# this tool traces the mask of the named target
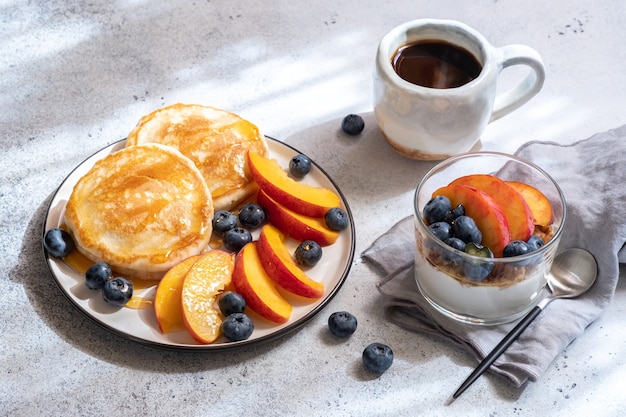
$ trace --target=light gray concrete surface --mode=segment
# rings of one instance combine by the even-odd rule
[[[475,364],[467,354],[428,336],[406,332],[384,320],[375,286],[378,278],[357,256],[396,221],[411,213],[411,197],[418,180],[432,164],[410,161],[394,153],[384,142],[372,116],[371,81],[376,44],[386,31],[401,22],[420,17],[450,18],[465,22],[483,33],[496,46],[519,42],[536,48],[544,58],[548,78],[542,92],[523,108],[489,126],[482,139],[483,148],[511,152],[530,139],[568,143],[626,123],[626,47],[626,7],[621,0],[594,2],[583,1],[423,0],[276,2],[213,0],[119,1],[1,0],[0,5],[0,231],[0,251],[0,416],[138,415],[225,416],[385,416],[389,415],[468,416],[621,416],[626,406],[621,384],[626,367],[623,318],[626,295],[623,279],[608,311],[561,354],[538,382],[516,388],[488,374],[452,405],[443,404]],[[184,353],[152,348],[119,337],[93,323],[68,302],[56,286],[45,265],[41,249],[42,223],[50,196],[73,168],[95,151],[125,136],[144,113],[174,102],[200,103],[228,109],[256,123],[264,133],[287,142],[313,157],[341,187],[353,210],[357,238],[354,264],[344,287],[325,309],[300,330],[277,341],[233,352]],[[394,367],[378,378],[367,378],[360,370],[360,351],[372,341],[383,341],[394,348]],[[359,319],[359,331],[344,343],[332,343],[326,335],[327,315],[339,309],[351,310]],[[348,113],[361,113],[367,128],[359,138],[348,139],[338,133],[341,119]]]

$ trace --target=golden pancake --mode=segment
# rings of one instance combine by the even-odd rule
[[[215,210],[231,209],[257,189],[247,164],[246,155],[249,149],[265,156],[269,150],[265,138],[254,124],[232,113],[211,107],[194,104],[182,104],[178,103],[155,111],[143,117],[127,138],[127,146],[149,143],[159,143],[174,147],[192,160],[200,170],[212,194]]]
[[[212,220],[214,211],[210,192],[199,170],[192,161],[173,148],[158,144],[148,144],[139,146],[127,147],[111,154],[100,160],[77,182],[66,205],[65,220],[68,230],[73,236],[81,253],[94,261],[106,261],[116,272],[138,278],[153,279],[161,278],[165,271],[186,258],[203,252],[206,248],[212,232]]]

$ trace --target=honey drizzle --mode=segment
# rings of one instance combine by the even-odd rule
[[[84,275],[88,269],[94,262],[89,259],[78,251],[74,249],[68,256],[63,258],[63,261],[73,270],[80,275]],[[153,298],[133,295],[125,306],[126,307],[138,310],[152,308],[153,306]],[[114,276],[121,276],[132,282],[134,291],[142,291],[152,287],[158,285],[159,280],[149,280],[125,276],[114,272]]]

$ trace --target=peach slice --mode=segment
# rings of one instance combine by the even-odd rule
[[[156,289],[154,303],[154,309],[158,325],[161,332],[165,334],[171,332],[185,329],[181,306],[181,298],[183,282],[189,270],[192,266],[202,255],[195,255],[180,262],[168,270],[159,283]]]
[[[336,242],[339,236],[339,232],[328,228],[323,218],[315,218],[301,215],[283,206],[272,199],[260,189],[257,195],[257,203],[266,211],[269,221],[281,231],[288,236],[301,242],[307,240],[312,240],[316,242],[321,246],[328,246]]]
[[[261,316],[268,320],[278,323],[284,323],[289,320],[293,307],[278,291],[275,283],[267,274],[262,265],[258,255],[257,246],[257,242],[253,241],[245,245],[239,252],[235,260],[235,266],[233,274],[233,284],[237,292],[243,296],[246,301],[248,307]]]
[[[460,204],[464,205],[466,215],[473,218],[483,235],[482,244],[491,249],[495,257],[501,257],[503,249],[510,241],[510,235],[508,223],[506,217],[497,203],[485,192],[472,187],[461,185],[448,185],[435,191],[432,196],[441,195],[448,197],[454,207]]]
[[[318,298],[322,296],[325,290],[323,283],[314,280],[307,276],[294,260],[284,243],[285,236],[275,227],[270,224],[266,224],[261,231],[258,241],[258,254],[262,265],[269,277],[281,287],[291,293],[308,298]]]
[[[211,343],[219,337],[222,320],[219,310],[215,305],[216,298],[232,280],[234,265],[234,255],[221,250],[212,250],[204,254],[192,265],[184,279],[181,294],[181,303],[184,323],[187,329],[194,339],[201,343]]]
[[[536,188],[526,183],[513,181],[507,181],[507,184],[520,193],[527,203],[532,213],[534,224],[541,226],[548,226],[554,221],[552,205],[546,196]]]
[[[257,153],[250,151],[248,155],[248,163],[253,177],[260,189],[264,191],[267,195],[280,204],[299,214],[312,217],[323,217],[330,208],[339,207],[340,201],[339,196],[328,188],[316,187],[296,181],[289,177],[286,171],[282,169],[278,163]]]
[[[532,212],[522,195],[504,181],[492,175],[484,174],[476,174],[458,178],[451,183],[451,185],[466,185],[483,191],[493,198],[500,207],[507,219],[510,231],[511,240],[519,240],[528,241],[534,230],[534,226]]]

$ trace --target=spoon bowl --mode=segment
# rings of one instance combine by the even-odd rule
[[[597,276],[597,264],[593,255],[584,249],[576,248],[571,248],[558,255],[553,263],[548,279],[548,286],[553,298],[573,298],[583,294],[594,284]]]
[[[577,248],[572,248],[562,252],[555,258],[549,274],[547,285],[550,295],[540,301],[503,339],[483,360],[457,390],[452,396],[452,400],[457,398],[494,363],[499,356],[507,349],[550,302],[558,298],[574,298],[580,296],[591,288],[597,279],[597,262],[591,253],[583,249]]]

